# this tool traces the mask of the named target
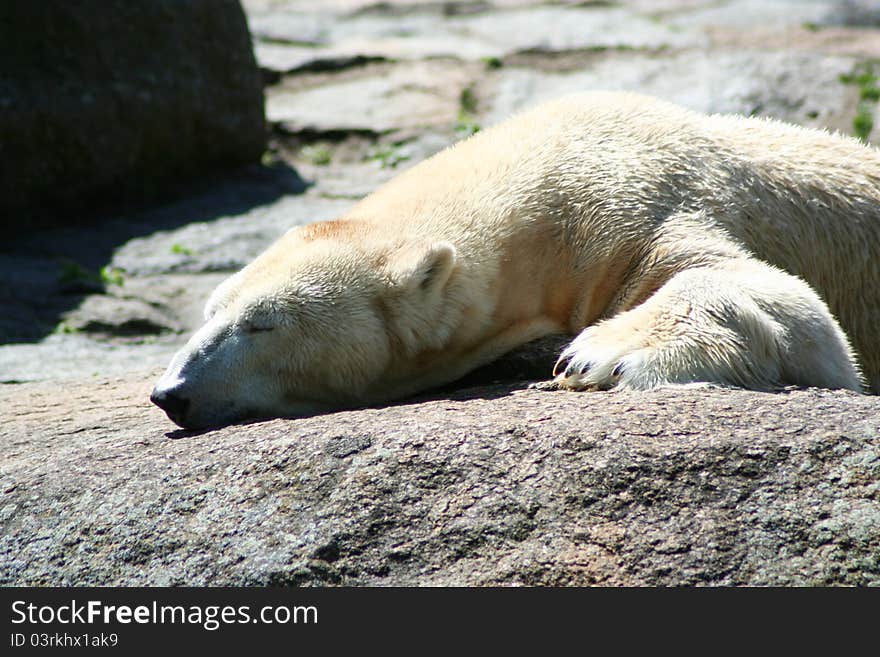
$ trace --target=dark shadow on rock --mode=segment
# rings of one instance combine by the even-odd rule
[[[327,414],[318,412],[312,414],[295,417],[284,418],[274,417],[263,417],[247,418],[225,424],[221,424],[199,429],[188,429],[180,428],[169,431],[164,434],[167,439],[176,440],[198,438],[222,429],[228,426],[247,426],[260,424],[280,419],[297,420],[320,415]]]
[[[454,384],[448,385],[439,390],[429,391],[416,396],[384,405],[388,407],[397,407],[418,406],[425,403],[441,401],[460,402],[480,399],[485,400],[498,400],[509,396],[517,391],[524,390],[532,383],[540,379],[536,377],[528,379],[520,379],[500,380],[496,377],[492,382],[480,383],[474,383],[463,381],[459,387]]]
[[[454,382],[442,386],[387,405],[388,406],[406,406],[441,400],[460,401],[479,399],[487,400],[504,398],[519,390],[526,389],[529,384],[552,378],[551,372],[559,354],[572,339],[570,335],[551,335],[531,341],[504,355],[495,361],[477,369]]]
[[[506,354],[497,360],[470,373],[452,384],[440,388],[434,393],[441,392],[454,394],[467,388],[509,384],[513,382],[526,383],[552,378],[552,370],[560,353],[569,344],[573,337],[568,335],[552,335],[534,340]]]
[[[176,440],[193,439],[202,437],[224,428],[220,426],[202,429],[186,429],[180,428],[169,431],[164,434],[165,437],[172,440]],[[247,422],[246,424],[251,424],[257,422]]]
[[[98,274],[110,261],[115,250],[131,239],[197,222],[209,222],[225,216],[236,215],[272,202],[285,195],[302,193],[308,185],[292,167],[279,163],[272,166],[247,166],[232,173],[210,177],[176,190],[174,198],[152,205],[118,207],[103,211],[103,215],[85,225],[47,229],[11,237],[0,244],[0,277],[6,283],[0,291],[0,344],[36,342],[55,330],[65,312],[77,307],[86,295],[101,291],[103,283]]]
[[[179,440],[189,438],[198,437],[214,430],[215,429],[196,430],[176,429],[165,433],[165,437],[174,440]]]

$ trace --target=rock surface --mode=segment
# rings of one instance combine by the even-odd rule
[[[0,584],[153,585],[593,585],[880,585],[880,443],[878,398],[813,390],[771,394],[705,388],[634,393],[546,393],[509,385],[483,386],[390,407],[236,426],[197,435],[175,430],[146,400],[152,379],[132,376],[66,386],[25,384],[0,392],[5,417],[0,426],[4,455],[0,469]]]
[[[149,201],[164,196],[190,178],[260,160],[265,144],[261,77],[252,53],[245,17],[237,0],[180,3],[172,0],[91,0],[84,2],[5,3],[0,11],[5,70],[0,86],[0,156],[5,170],[0,179],[0,213],[11,217],[3,231],[24,231],[46,223],[72,225],[110,201]]]
[[[262,165],[206,181],[175,202],[110,215],[101,225],[46,229],[0,241],[0,584],[880,584],[880,398],[801,389],[773,395],[709,388],[581,395],[526,390],[523,382],[547,376],[561,342],[535,344],[441,392],[394,406],[236,426],[201,434],[180,433],[147,398],[154,379],[201,319],[201,308],[212,288],[292,226],[334,216],[401,171],[489,123],[549,96],[599,87],[645,91],[698,109],[761,115],[853,134],[858,119],[866,140],[874,142],[880,33],[874,3],[857,0],[628,0],[617,2],[505,0],[392,0],[243,0],[265,89],[271,139]],[[221,57],[237,57],[232,34],[205,41],[192,30],[172,48],[188,73],[219,83],[219,96],[204,108],[208,124],[236,132],[220,108],[261,91],[250,53],[222,70],[193,66],[181,48],[222,49]],[[116,79],[130,96],[158,92],[166,78],[148,81],[133,63]],[[198,158],[252,139],[239,134],[192,152]],[[118,175],[117,141],[98,141],[110,170]],[[57,47],[44,61],[56,75],[71,62]],[[186,144],[176,138],[173,149],[158,143],[163,165]],[[78,123],[71,119],[52,135],[69,141]],[[107,10],[145,11],[143,3],[110,3]],[[223,35],[221,11],[212,9],[212,34]],[[179,36],[177,25],[164,25],[153,38]],[[77,191],[55,178],[57,199]],[[174,3],[176,10],[197,12],[208,4]],[[116,106],[96,97],[93,110],[108,113]],[[40,141],[29,137],[27,154],[42,156]],[[109,18],[97,12],[87,28],[105,26]],[[3,197],[25,199],[28,189],[20,186]],[[8,110],[8,80],[0,96]]]

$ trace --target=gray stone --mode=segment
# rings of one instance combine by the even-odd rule
[[[644,0],[638,3],[641,10],[648,12],[656,12],[654,16],[662,17],[664,23],[675,29],[685,30],[719,26],[745,31],[754,28],[779,28],[819,23],[840,5],[840,0],[738,0],[734,2],[712,3],[703,2],[687,3],[684,8],[668,10],[660,13],[652,0]]]
[[[464,12],[438,18],[436,4],[415,6],[411,12],[395,11],[393,6],[386,12],[363,12],[341,17],[326,13],[296,13],[287,8],[274,13],[252,17],[251,25],[257,40],[255,51],[261,67],[281,73],[335,67],[358,58],[397,60],[417,60],[448,57],[471,61],[489,58],[501,58],[514,53],[531,50],[560,51],[609,47],[642,48],[678,47],[701,44],[706,40],[696,33],[678,30],[624,8],[600,6],[594,7],[513,7],[505,11],[483,12]]]
[[[340,163],[330,167],[319,167],[307,165],[302,165],[303,173],[316,181],[312,192],[322,198],[337,199],[359,200],[376,189],[380,185],[388,181],[412,164],[412,160],[407,160],[395,167],[387,166],[383,167],[379,160],[367,160],[359,162]],[[364,157],[368,157],[371,151],[367,151]]]
[[[799,27],[792,27],[781,30],[770,27],[758,27],[745,31],[723,27],[714,27],[709,30],[713,46],[721,50],[743,50],[760,51],[775,45],[777,50],[804,51],[816,54],[849,56],[861,59],[880,59],[880,34],[877,30],[846,27],[819,27],[808,23]]]
[[[365,55],[359,52],[353,52],[340,49],[319,49],[285,44],[257,42],[254,47],[255,56],[261,68],[275,74],[286,74],[307,71],[316,71],[337,70],[366,63],[370,61],[380,61],[386,58],[381,55]]]
[[[699,34],[677,30],[665,24],[620,7],[548,7],[526,8],[462,18],[459,23],[466,32],[504,48],[507,54],[529,50],[558,51],[613,47],[652,49],[664,46],[677,47],[701,45],[703,39]]]
[[[336,18],[332,13],[315,11],[313,4],[309,11],[296,12],[287,10],[261,14],[251,12],[248,16],[248,23],[250,31],[255,39],[286,44],[298,44],[304,47],[315,47],[326,43],[333,23]]]
[[[632,90],[666,99],[705,113],[734,113],[769,116],[808,126],[851,131],[851,116],[857,97],[854,89],[841,83],[840,75],[851,71],[856,60],[852,57],[822,55],[803,51],[746,51],[742,52],[707,52],[697,57],[688,51],[661,58],[638,52],[611,52],[588,68],[566,72],[546,72],[523,67],[506,67],[497,72],[495,82],[482,90],[483,119],[488,123],[498,122],[517,110],[566,93],[599,89]]]
[[[0,344],[0,382],[8,385],[36,381],[50,382],[54,385],[98,381],[107,376],[125,376],[151,368],[159,374],[180,346],[181,336],[174,334],[124,343],[100,339],[85,333],[52,333],[38,342],[18,344]]]
[[[313,221],[335,218],[351,205],[350,201],[327,200],[305,196],[287,196],[273,203],[239,214],[211,221],[190,223],[176,229],[156,232],[146,237],[133,239],[121,246],[114,254],[111,265],[138,276],[178,272],[194,273],[207,272],[234,272],[252,260],[275,240],[292,227]]]
[[[102,295],[90,295],[76,309],[66,314],[63,318],[64,326],[69,330],[100,335],[123,337],[155,335],[171,332],[176,333],[182,330],[175,320],[159,309],[137,298]]]
[[[0,85],[0,156],[5,168],[0,180],[0,212],[7,216],[5,231],[26,231],[47,223],[76,224],[95,214],[99,207],[110,202],[150,201],[180,188],[182,182],[216,171],[258,161],[265,147],[261,77],[252,53],[245,18],[236,0],[179,3],[172,0],[91,0],[83,2],[3,2],[0,18],[3,27],[4,75]]]
[[[147,336],[194,331],[204,323],[203,308],[210,294],[229,274],[221,273],[191,275],[186,274],[128,277],[122,285],[109,285],[104,293],[89,295],[75,308],[62,316],[63,325],[68,331],[89,333],[105,337],[126,337]]]
[[[282,74],[339,69],[374,61],[415,60],[426,58],[459,58],[473,60],[504,55],[505,50],[488,43],[454,34],[439,34],[434,33],[417,37],[395,36],[369,38],[365,37],[354,37],[345,39],[339,45],[309,48],[296,45],[272,42],[255,44],[255,54],[261,67],[269,71]]]
[[[275,89],[267,99],[267,119],[290,134],[305,132],[312,134],[348,132],[379,135],[396,131],[410,131],[441,126],[452,128],[459,116],[461,92],[473,82],[473,68],[454,62],[428,61],[401,65],[357,78],[306,89]]]
[[[460,136],[448,129],[446,133],[427,132],[398,144],[395,137],[384,140],[364,150],[357,160],[332,161],[332,166],[320,166],[297,160],[297,169],[315,183],[309,192],[325,198],[359,200],[410,167],[454,143]]]
[[[829,9],[821,22],[825,25],[842,25],[856,27],[880,27],[880,7],[875,0],[842,0]]]
[[[242,425],[199,434],[177,431],[147,400],[153,374],[65,385],[27,384],[0,386],[2,462],[0,466],[0,584],[7,585],[774,585],[880,585],[880,436],[877,429],[878,397],[802,389],[773,394],[707,388],[631,393],[545,393],[507,384],[474,388],[388,407]]]

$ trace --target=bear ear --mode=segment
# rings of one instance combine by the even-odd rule
[[[392,277],[396,285],[409,290],[416,290],[426,293],[442,288],[451,275],[456,259],[456,249],[450,242],[437,242],[432,244],[418,247],[408,250],[397,258],[393,265]]]
[[[204,308],[203,313],[205,321],[209,321],[217,311],[229,302],[230,294],[242,277],[242,272],[239,271],[226,279],[219,284],[211,294]]]

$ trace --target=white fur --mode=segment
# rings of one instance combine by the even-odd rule
[[[177,354],[156,389],[186,397],[190,402],[183,426],[207,426],[251,415],[291,415],[398,398],[452,380],[531,339],[551,333],[579,334],[561,356],[552,386],[572,389],[643,388],[701,381],[765,390],[793,384],[861,390],[864,381],[880,391],[880,153],[851,139],[762,119],[701,115],[637,94],[596,92],[562,98],[478,134],[407,171],[359,203],[341,220],[293,229],[254,262],[219,287],[208,304],[209,323]]]

